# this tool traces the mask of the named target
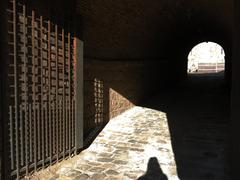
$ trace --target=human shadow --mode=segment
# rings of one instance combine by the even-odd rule
[[[137,179],[139,180],[168,180],[167,176],[164,174],[161,168],[157,158],[156,157],[152,157],[151,159],[150,157],[148,164],[146,173],[142,176]]]

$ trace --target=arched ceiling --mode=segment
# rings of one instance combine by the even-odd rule
[[[76,10],[79,17],[79,23],[81,23],[82,38],[85,44],[85,57],[108,59],[161,59],[172,58],[176,56],[181,52],[190,51],[193,46],[202,41],[211,41],[219,43],[225,49],[231,49],[232,38],[233,14],[233,2],[230,0],[197,0],[193,1],[189,0],[153,0],[149,1],[145,0],[76,0],[77,5]]]

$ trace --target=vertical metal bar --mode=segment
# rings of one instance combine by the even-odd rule
[[[26,43],[27,45],[26,38],[27,35],[26,30],[26,7],[27,6],[23,5],[23,21],[24,19],[23,28],[23,35],[24,37],[23,42],[24,50],[23,54],[24,58],[24,86],[25,92],[24,109],[24,115],[25,133],[25,161],[26,171],[26,175],[28,175],[28,114],[27,101],[28,95],[27,76],[28,70],[27,65],[26,48]]]
[[[63,102],[62,100],[63,106],[62,110],[63,112],[63,158],[65,158],[66,140],[65,142],[66,138],[66,123],[65,108],[65,100],[66,102],[65,93],[65,32],[63,28],[62,30],[62,49],[63,55],[62,53],[63,59]]]
[[[72,145],[71,143],[72,147],[75,147],[75,140],[74,142],[75,138],[75,126],[74,122],[75,124],[74,110],[74,100],[73,98],[71,104],[71,108],[72,112],[71,110],[72,117],[71,115],[72,119],[72,136],[71,134],[72,138]]]
[[[48,97],[49,95],[48,104],[49,102],[48,106],[49,110],[48,108],[49,114],[49,150],[50,166],[52,163],[52,128],[51,111],[51,23],[52,22],[48,21],[48,70],[49,82],[49,86],[48,91],[49,93]]]
[[[41,143],[41,135],[40,126],[41,128],[40,119],[40,103],[38,103],[37,108],[37,130],[38,128],[37,133],[37,137],[38,141],[37,139],[38,150],[37,148],[38,156],[38,160],[40,160],[41,156],[41,145],[40,147]]]
[[[59,143],[58,147],[59,155],[60,156],[61,151],[62,153],[62,136],[63,138],[62,133],[62,113],[61,109],[62,101],[62,95],[61,90],[58,95],[59,96],[58,98],[59,100],[57,113],[59,114],[59,127],[58,125],[59,131],[58,130],[59,138]],[[59,89],[61,88],[62,90],[62,78],[61,80],[62,70],[63,65],[60,63],[63,63],[63,57],[60,57],[60,52],[62,52],[61,56],[62,54],[63,56],[62,47],[62,43],[59,43],[59,53],[58,51],[59,59],[59,64],[58,73],[57,77],[59,78],[59,82],[61,82],[61,83],[58,83]],[[59,31],[58,34],[59,41],[61,42],[62,40],[60,37],[60,35],[63,33]]]
[[[14,94],[15,112],[15,127],[16,149],[16,163],[17,179],[19,176],[19,150],[18,133],[19,128],[18,125],[18,76],[17,78],[18,73],[18,69],[17,54],[17,8],[17,4],[16,0],[13,0],[13,22],[14,44]]]
[[[48,107],[47,103],[44,103],[44,110],[45,122],[44,126],[46,130],[45,131],[46,145],[46,154],[44,155],[49,156],[49,137],[48,124],[49,124],[48,121],[49,123],[48,115],[47,111],[48,112],[47,106]]]
[[[24,163],[24,159],[23,161],[24,155],[24,149],[23,145],[24,147],[23,138],[23,108],[21,104],[20,106],[20,141],[21,147],[20,145],[21,149],[21,154],[20,152],[21,156],[21,164],[23,167]]]
[[[60,138],[59,136],[60,141],[59,144],[59,153],[62,152],[62,140],[63,142],[62,138],[64,137],[62,133],[63,132],[62,129],[62,123],[63,125],[62,120],[63,120],[62,115],[62,100],[60,100],[59,105],[59,122],[60,122],[59,127],[60,133],[59,131]]]
[[[69,118],[68,113],[69,113],[68,110],[68,101],[66,98],[65,107],[64,106],[66,113],[65,122],[66,120],[66,148],[65,146],[66,150],[68,150],[68,139],[69,141],[68,135],[69,135],[68,131],[70,131],[69,125],[68,121],[69,122],[68,116]],[[67,156],[67,151],[66,153]]]
[[[42,168],[44,168],[45,164],[45,147],[44,132],[45,130],[44,123],[45,117],[44,119],[43,104],[44,103],[43,100],[44,96],[43,91],[44,91],[43,86],[43,77],[44,79],[43,74],[43,18],[44,17],[40,16],[40,49],[41,53],[40,51],[41,71],[41,127],[42,133],[41,131],[42,135],[41,137],[42,143]],[[40,149],[39,150],[40,152]]]
[[[62,100],[63,92],[60,92],[59,99],[58,111],[59,115],[59,155],[62,151],[62,146],[63,142],[62,137],[63,137],[62,132],[63,134],[62,117],[62,110],[61,108],[62,104]],[[62,88],[63,84],[62,83],[63,83],[63,79],[60,78],[65,76],[60,76],[63,75],[63,71],[62,73],[63,67],[63,62],[64,64],[63,57],[63,51],[62,40],[62,36],[60,39],[59,35],[60,36],[63,34],[59,32],[58,31],[58,35],[60,42],[62,42],[58,45],[61,47],[62,57],[60,58],[59,56],[59,62],[62,63],[60,67],[59,68],[58,73],[58,77],[61,83],[59,83],[58,85],[60,89],[61,87],[61,90],[63,90]],[[59,54],[60,56],[60,52],[59,50]]]
[[[34,168],[35,172],[37,169],[37,165],[36,167],[37,163],[37,127],[36,122],[37,124],[36,119],[36,105],[34,101],[33,110],[33,117],[34,123],[33,121],[34,125],[33,124],[34,128],[33,126],[34,130],[33,128],[34,136]],[[35,86],[34,87],[35,89]]]
[[[27,102],[25,105],[25,161],[26,171],[26,175],[28,175],[28,159],[29,161],[28,156],[28,134],[29,136],[28,129],[28,115],[27,110],[28,112],[27,108],[28,110],[27,106]]]
[[[57,154],[56,153],[56,141],[55,143],[56,137],[56,126],[55,128],[56,123],[55,122],[56,118],[55,115],[56,117],[55,110],[55,103],[53,103],[52,112],[52,119],[53,131],[52,135],[53,133],[53,155]]]
[[[72,119],[73,125],[73,135],[72,133],[73,140],[72,145],[75,149],[74,152],[76,156],[77,152],[76,141],[76,119],[75,114],[76,116],[75,111],[75,103],[77,88],[76,90],[77,80],[76,74],[77,58],[77,45],[76,38],[74,38],[73,43],[73,74],[74,72],[73,80],[73,85],[74,83],[73,90],[74,94],[73,92],[72,108],[72,117],[73,121]]]
[[[30,143],[29,142],[30,146],[29,150],[30,148],[30,154],[29,152],[30,157],[30,161],[31,163],[33,161],[33,157],[32,148],[33,150],[32,145],[32,104],[29,104],[29,135]]]
[[[58,68],[58,27],[59,26],[55,25],[55,37],[56,53],[55,51],[56,57],[56,128],[57,126],[56,131],[56,147],[57,159],[57,163],[59,159],[59,119],[58,110],[59,98],[58,94],[59,88],[58,84],[59,85]]]
[[[35,60],[35,13],[36,12],[32,11],[32,54],[33,72],[33,88],[32,86],[33,94],[33,116],[34,130],[34,169],[36,172],[37,168],[37,139],[36,120],[36,83]]]
[[[72,130],[71,129],[72,134],[71,147],[75,147],[75,126],[74,113],[73,102],[76,96],[75,95],[75,57],[74,53],[75,54],[74,50],[75,52],[74,48],[76,47],[73,47],[73,55],[72,58],[73,56],[72,65],[72,74],[73,72],[72,79],[72,93],[71,108],[71,114]],[[73,42],[73,46],[74,46],[74,40]]]
[[[13,113],[12,106],[9,106],[9,110],[10,124],[10,142],[11,156],[11,168],[13,171],[14,167],[15,164],[14,163],[14,157],[13,148],[14,144],[13,146],[14,143],[13,140],[14,142],[13,137]]]
[[[69,152],[69,156],[71,156],[71,36],[69,32],[68,33],[68,75],[69,87],[68,91],[69,89],[68,96],[69,94],[68,105],[68,115],[69,129],[68,131],[69,135],[68,134],[69,141],[68,139],[69,143],[68,145]]]

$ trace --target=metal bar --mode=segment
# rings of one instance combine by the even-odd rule
[[[60,138],[59,145],[59,155],[62,151],[62,140],[63,142],[62,138],[64,137],[62,134],[62,123],[63,125],[62,120],[63,120],[62,115],[62,100],[60,100],[59,105],[59,136],[60,134],[59,140]]]
[[[69,142],[68,143],[69,137],[68,139],[69,134],[68,131],[70,131],[69,125],[68,120],[69,122],[68,116],[69,118],[68,113],[69,113],[68,110],[68,101],[66,98],[65,107],[64,106],[66,113],[65,123],[66,121],[66,148],[65,146],[66,150],[68,150],[68,144]],[[67,156],[67,151],[66,153]]]
[[[45,152],[44,154],[45,149],[44,132],[44,122],[45,118],[44,120],[43,104],[44,103],[43,100],[43,95],[44,97],[43,90],[44,92],[43,85],[43,18],[44,17],[40,16],[40,44],[41,52],[40,50],[41,72],[41,128],[42,132],[41,133],[42,137],[41,135],[42,145],[42,165],[43,169],[45,165],[45,160],[44,162],[45,156]],[[40,152],[40,149],[39,150]]]
[[[75,147],[75,140],[74,142],[75,138],[75,124],[74,109],[74,100],[73,98],[71,104],[71,108],[72,112],[71,110],[72,117],[71,115],[72,119],[72,131],[71,131],[72,133],[71,137],[72,135],[72,145],[71,143],[72,147]]]
[[[69,141],[69,145],[68,143],[69,147],[68,146],[69,150],[69,156],[71,156],[71,151],[70,153],[71,145],[71,104],[70,106],[71,102],[71,36],[69,32],[68,33],[68,75],[69,87],[68,91],[69,89],[68,96],[69,94],[68,104],[69,102],[68,107],[68,115],[69,129],[68,131],[69,135],[68,134]]]
[[[32,147],[32,104],[29,104],[29,134],[30,138],[29,136],[30,140],[30,144],[29,142],[30,146],[30,149],[29,147],[30,151],[30,162],[34,161],[33,160]]]
[[[49,92],[48,96],[49,96],[48,102],[49,110],[48,108],[49,112],[49,151],[50,163],[51,166],[52,162],[52,131],[51,133],[52,129],[51,126],[52,128],[51,112],[51,23],[52,22],[48,21],[48,70],[49,80],[48,84],[49,82],[48,94]]]
[[[55,104],[54,102],[52,109],[52,119],[53,131],[52,135],[53,133],[53,155],[57,154],[56,153],[56,141],[55,143],[56,139],[56,130],[55,123],[56,125],[55,120],[56,120],[55,115],[56,117],[55,110]]]
[[[13,113],[12,106],[9,106],[9,110],[10,124],[10,142],[11,156],[11,168],[13,171],[14,167],[15,164],[14,163],[14,157],[13,148],[14,144],[13,146],[14,143],[13,140],[14,142],[13,137]]]
[[[23,5],[23,20],[24,18],[23,25],[23,36],[24,38],[23,42],[24,50],[23,54],[24,64],[24,70],[25,68],[24,75],[25,96],[24,105],[24,115],[25,133],[25,159],[26,171],[26,175],[28,175],[28,112],[27,102],[28,92],[27,82],[28,76],[27,78],[28,69],[27,64],[26,47],[27,44],[26,39],[27,34],[26,29],[26,7],[27,6]]]
[[[28,133],[29,135],[28,130],[28,119],[27,106],[27,102],[25,105],[25,159],[26,171],[26,175],[28,175]]]
[[[49,139],[48,134],[49,136],[48,125],[49,127],[48,123],[49,125],[48,121],[49,123],[48,114],[47,112],[49,112],[47,108],[47,106],[48,108],[47,103],[45,103],[44,110],[45,122],[45,126],[44,126],[46,130],[45,131],[46,145],[46,154],[44,155],[49,156]]]
[[[71,143],[71,147],[75,147],[75,131],[74,126],[75,128],[74,113],[73,103],[75,96],[76,98],[75,93],[75,42],[73,39],[72,44],[72,54],[71,59],[72,57],[71,61],[72,60],[71,64],[72,66],[72,79],[71,77],[72,83],[72,89],[71,96],[72,94],[71,105],[71,115],[72,131],[72,135],[71,133],[72,138]]]
[[[74,38],[73,45],[73,74],[74,72],[73,81],[74,85],[73,87],[74,95],[73,93],[72,108],[72,113],[73,121],[72,119],[73,124],[73,128],[72,129],[73,133],[72,135],[73,139],[72,146],[75,147],[75,155],[77,154],[76,141],[76,116],[75,111],[76,111],[75,107],[75,103],[77,90],[77,66],[76,68],[77,64],[77,54],[78,50],[77,47],[77,43],[76,38]]]
[[[62,107],[63,115],[63,157],[65,160],[65,156],[66,142],[66,123],[65,108],[65,100],[66,102],[65,93],[65,32],[63,28],[62,30],[62,43],[63,59],[63,102],[62,100],[63,104],[63,109]]]
[[[33,75],[33,89],[32,87],[33,93],[33,121],[34,125],[33,129],[34,127],[33,133],[34,131],[34,163],[36,164],[37,162],[37,139],[36,135],[37,137],[36,122],[36,80],[35,63],[35,38],[34,40],[35,34],[35,13],[36,12],[32,11],[32,59],[33,67],[32,65]],[[35,165],[34,169],[36,172],[37,168]]]
[[[41,145],[40,147],[41,143],[41,135],[40,126],[41,128],[40,120],[41,116],[40,118],[40,103],[38,103],[37,108],[37,130],[38,128],[37,132],[37,136],[38,142],[37,140],[38,150],[37,148],[38,156],[38,160],[42,159],[41,158]]]
[[[25,165],[24,164],[24,158],[23,160],[24,156],[24,150],[23,135],[23,109],[21,104],[19,110],[20,108],[20,142],[21,146],[20,144],[21,149],[20,147],[21,151],[21,166]]]
[[[56,132],[56,138],[57,140],[56,145],[57,161],[58,163],[59,157],[58,155],[59,151],[59,117],[58,112],[59,104],[58,106],[59,98],[58,94],[59,88],[58,84],[59,86],[58,72],[59,74],[58,69],[58,27],[59,26],[55,25],[55,35],[56,53],[55,51],[56,55],[56,127],[57,125]]]
[[[14,86],[15,86],[14,90],[14,94],[15,98],[14,97],[15,111],[15,129],[16,151],[16,164],[17,178],[19,178],[19,150],[18,133],[18,80],[17,76],[18,74],[18,70],[17,65],[18,67],[17,56],[17,13],[17,7],[16,9],[17,4],[16,0],[13,0],[13,19],[14,23],[13,23],[14,41]]]

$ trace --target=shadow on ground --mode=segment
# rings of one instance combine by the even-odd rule
[[[171,134],[172,147],[174,152],[178,175],[181,180],[219,180],[228,179],[229,168],[228,165],[228,127],[230,119],[230,97],[224,83],[224,77],[222,73],[217,74],[201,74],[189,76],[188,80],[172,88],[162,92],[150,100],[142,104],[145,107],[166,112],[168,120],[169,130]],[[147,177],[148,173],[142,178]],[[155,161],[154,159],[150,161]]]
[[[152,157],[151,159],[150,157],[148,164],[146,173],[142,176],[137,179],[139,180],[168,180],[167,176],[164,174],[161,168],[157,158],[156,157]]]

